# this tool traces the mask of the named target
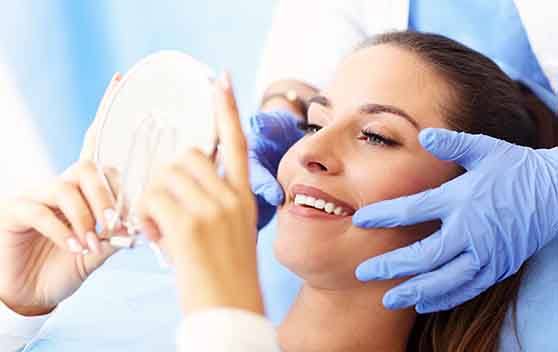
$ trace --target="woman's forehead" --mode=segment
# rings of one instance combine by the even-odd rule
[[[391,45],[382,44],[358,50],[345,58],[340,64],[330,84],[323,90],[323,94],[330,99],[334,107],[342,111],[347,111],[366,103],[385,104],[395,106],[424,121],[418,121],[422,125],[428,126],[441,124],[440,112],[438,108],[443,101],[445,82],[417,55],[408,50]]]

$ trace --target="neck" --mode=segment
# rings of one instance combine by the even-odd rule
[[[405,352],[407,341],[416,317],[414,309],[391,311],[384,308],[381,302],[384,294],[393,284],[385,281],[363,284],[356,288],[333,290],[315,288],[305,283],[288,315],[278,330],[282,350],[286,352],[335,352],[339,351],[348,352],[373,351]]]

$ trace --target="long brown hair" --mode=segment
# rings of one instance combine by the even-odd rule
[[[444,79],[449,88],[448,96],[441,109],[451,129],[471,133],[478,133],[502,139],[512,143],[532,147],[553,147],[557,131],[552,112],[534,95],[526,87],[511,80],[493,61],[481,54],[455,41],[440,35],[405,31],[381,34],[366,40],[356,50],[382,44],[394,45],[416,54]],[[430,314],[419,315],[408,342],[408,351],[429,352],[497,352],[501,327],[510,308],[515,318],[515,305],[525,264],[517,273],[500,282],[473,299],[451,310]]]

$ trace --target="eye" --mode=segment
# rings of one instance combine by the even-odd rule
[[[369,144],[373,145],[386,146],[397,146],[398,144],[397,142],[389,138],[385,137],[380,134],[367,130],[363,130],[361,131],[361,135],[359,138],[360,140],[364,140]]]
[[[297,126],[300,130],[304,132],[305,135],[312,134],[317,132],[323,127],[315,124],[310,124],[306,121],[299,121],[297,124]]]

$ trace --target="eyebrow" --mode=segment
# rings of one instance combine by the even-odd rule
[[[366,103],[368,104],[361,105],[358,110],[360,113],[367,114],[388,113],[397,115],[405,119],[412,124],[415,128],[419,129],[419,125],[415,119],[414,119],[408,114],[403,110],[397,107],[390,105],[370,103]],[[325,107],[331,107],[332,104],[328,98],[322,95],[316,95],[308,100],[308,106],[312,103],[316,103]]]

